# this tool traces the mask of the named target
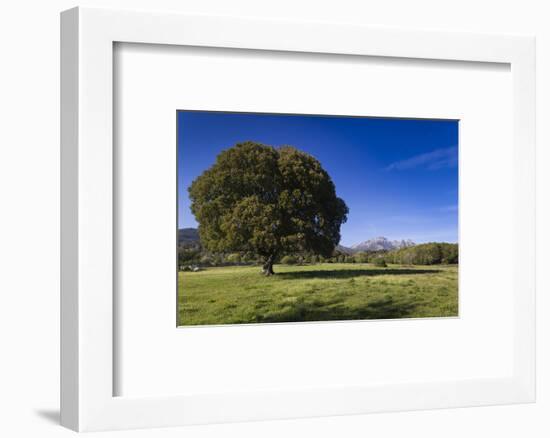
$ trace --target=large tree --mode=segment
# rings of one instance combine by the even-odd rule
[[[337,197],[333,182],[318,160],[308,154],[290,146],[276,148],[253,142],[243,142],[223,151],[218,155],[215,164],[194,180],[189,189],[191,209],[199,224],[199,231],[202,244],[212,252],[246,251],[258,253],[264,260],[263,271],[265,275],[273,275],[273,264],[277,257],[286,254],[304,251],[330,256],[340,240],[340,227],[347,219],[348,208],[343,200]]]

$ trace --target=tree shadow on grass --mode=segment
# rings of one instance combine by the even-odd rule
[[[362,276],[398,275],[408,275],[431,274],[439,273],[442,271],[435,269],[390,269],[344,269],[340,270],[336,269],[332,270],[322,270],[282,272],[276,274],[277,277],[288,279],[307,279],[320,278],[345,279]]]
[[[340,300],[323,303],[301,300],[295,303],[286,306],[280,310],[262,315],[257,315],[257,322],[265,323],[274,322],[290,322],[356,320],[381,319],[391,319],[413,317],[416,305],[411,299],[401,300],[397,301],[392,296],[386,296],[375,300],[372,300],[360,307],[349,307]]]

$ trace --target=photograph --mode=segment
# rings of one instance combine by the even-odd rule
[[[177,326],[185,326],[459,317],[459,120],[327,115],[177,110]]]

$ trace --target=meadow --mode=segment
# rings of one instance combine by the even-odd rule
[[[248,266],[210,267],[198,272],[178,272],[178,325],[201,325],[316,321],[434,317],[458,316],[458,265],[407,266],[391,264],[384,268],[365,263],[325,263],[318,264],[297,266],[275,265],[276,276],[260,276],[260,266]]]

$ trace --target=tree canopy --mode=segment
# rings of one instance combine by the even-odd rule
[[[277,148],[254,142],[243,142],[223,151],[217,156],[215,164],[195,179],[189,188],[192,211],[199,224],[199,232],[202,244],[211,252],[247,251],[256,253],[265,259],[264,274],[273,274],[272,266],[277,256],[304,251],[330,256],[340,240],[340,227],[347,219],[348,208],[343,200],[337,197],[334,183],[319,161],[310,155],[291,146]]]

